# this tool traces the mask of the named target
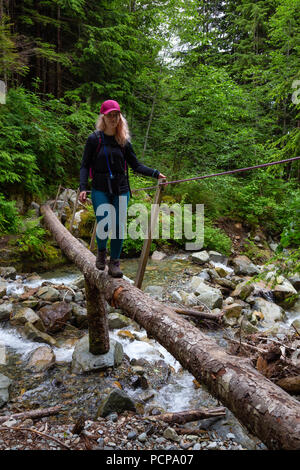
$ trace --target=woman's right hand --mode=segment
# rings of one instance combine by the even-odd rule
[[[87,196],[87,192],[85,191],[81,191],[79,195],[79,198],[80,202],[84,204],[86,202]]]

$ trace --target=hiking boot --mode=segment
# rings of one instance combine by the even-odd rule
[[[123,275],[122,271],[120,269],[120,261],[117,259],[111,259],[108,265],[108,274],[109,274],[113,277],[117,278],[121,278]]]
[[[97,269],[102,270],[106,269],[105,268],[106,262],[106,250],[103,250],[99,251],[98,249],[96,260],[96,265]]]

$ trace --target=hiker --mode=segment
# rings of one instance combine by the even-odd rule
[[[85,147],[80,170],[80,189],[79,200],[84,204],[87,197],[87,185],[89,173],[92,178],[92,190],[91,195],[93,206],[97,221],[96,237],[98,250],[96,260],[96,267],[100,270],[104,270],[106,263],[106,247],[108,239],[109,228],[108,223],[103,226],[98,224],[107,217],[109,210],[108,204],[113,206],[115,210],[110,210],[109,218],[113,235],[111,239],[110,260],[108,266],[108,273],[114,277],[123,277],[119,260],[122,249],[124,228],[126,220],[127,208],[130,195],[130,188],[128,174],[128,165],[137,173],[155,178],[166,178],[158,170],[147,167],[138,161],[131,144],[128,126],[126,120],[122,114],[118,103],[113,100],[108,100],[102,103],[99,117],[96,124],[96,131],[89,135]]]

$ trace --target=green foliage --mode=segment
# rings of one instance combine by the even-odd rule
[[[14,233],[18,230],[20,222],[19,214],[14,201],[7,201],[3,194],[0,193],[0,233]]]
[[[214,227],[209,221],[206,220],[204,230],[204,248],[208,250],[212,250],[217,251],[229,256],[231,253],[231,249],[232,245],[231,240],[223,231],[218,228]]]
[[[46,230],[40,226],[41,217],[39,218],[31,218],[30,215],[33,215],[28,213],[29,217],[23,218],[22,229],[21,233],[15,243],[18,248],[19,252],[28,254],[34,259],[41,259],[45,257],[45,244]]]

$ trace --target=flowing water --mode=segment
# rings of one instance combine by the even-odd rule
[[[111,384],[105,376],[95,373],[79,378],[71,373],[70,367],[74,346],[53,347],[56,358],[56,367],[45,374],[34,374],[24,366],[30,353],[42,344],[26,340],[15,328],[4,323],[0,325],[0,345],[5,345],[7,360],[5,366],[0,364],[0,372],[5,373],[14,380],[14,389],[13,396],[20,400],[21,395],[23,404],[32,406],[32,400],[39,406],[49,406],[59,403],[57,399],[66,401],[71,398],[74,409],[80,412],[89,412],[94,414],[104,386]],[[208,392],[205,387],[195,385],[193,376],[182,368],[178,361],[164,348],[153,339],[143,340],[147,333],[139,327],[128,327],[127,329],[141,339],[133,341],[118,336],[118,330],[110,331],[110,337],[122,343],[124,352],[130,360],[137,360],[141,359],[153,365],[153,393],[153,397],[151,403],[168,411],[181,411],[187,409],[194,409],[200,406],[217,406],[221,405]],[[143,289],[150,285],[157,285],[166,287],[169,294],[173,289],[183,288],[190,280],[191,276],[196,275],[202,271],[200,267],[189,262],[186,255],[176,255],[159,262],[149,261],[146,270],[143,285]],[[23,282],[20,275],[15,281],[11,281],[7,290],[7,294],[16,298],[23,293],[25,284],[32,287],[40,286],[45,281],[55,284],[71,285],[82,274],[75,267],[69,267],[52,272],[42,274],[42,278],[33,276]],[[227,433],[232,432],[236,435],[236,440],[248,449],[255,448],[257,441],[253,436],[249,437],[245,430],[227,409],[227,418],[208,420],[211,429],[215,429],[220,437],[226,437]],[[134,280],[138,264],[138,259],[123,260],[121,264],[125,275]],[[123,381],[123,388],[132,398],[139,399],[141,389],[134,390],[116,369],[116,380]],[[219,345],[226,346],[226,341],[222,338],[222,330],[210,330],[205,333],[213,336]],[[163,366],[168,368],[166,378],[162,377]],[[286,326],[296,318],[288,319]],[[99,379],[103,385],[100,391],[99,387]],[[157,369],[157,384],[154,377]]]

